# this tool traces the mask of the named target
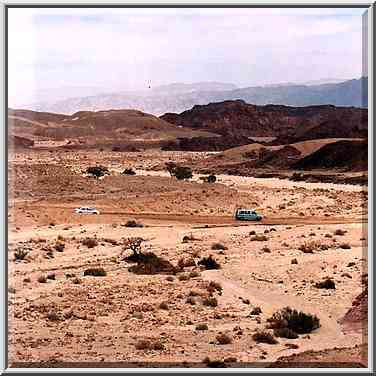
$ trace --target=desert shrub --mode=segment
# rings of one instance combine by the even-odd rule
[[[182,240],[183,243],[186,243],[190,241],[195,241],[200,239],[195,238],[192,234],[192,233],[189,235],[185,235]]]
[[[330,233],[326,233],[328,234],[325,234],[325,238],[332,238],[332,235]]]
[[[203,304],[206,306],[215,307],[218,305],[218,300],[214,297],[208,297],[203,300]]]
[[[233,340],[231,336],[227,334],[223,333],[219,334],[216,337],[217,342],[221,345],[231,344]]]
[[[294,172],[290,178],[290,180],[295,181],[302,181],[304,180],[304,176],[300,173]]]
[[[274,335],[277,337],[285,338],[290,339],[294,339],[298,338],[298,334],[294,331],[293,330],[286,327],[284,328],[278,328],[274,329]]]
[[[345,235],[347,231],[340,229],[336,229],[334,233],[336,235],[341,236]]]
[[[327,278],[322,281],[315,284],[316,289],[317,288],[324,289],[334,289],[336,288],[335,283],[332,279],[328,278]]]
[[[47,281],[47,280],[46,276],[42,275],[38,277],[38,282],[41,283],[46,283]]]
[[[207,178],[207,182],[210,183],[215,183],[217,179],[215,175],[214,174],[210,174]]]
[[[316,329],[320,327],[320,321],[318,317],[314,315],[309,314],[286,307],[281,310],[276,312],[269,318],[266,320],[270,323],[269,327],[275,329],[288,328],[294,331],[299,334],[309,333]]]
[[[260,315],[262,312],[261,308],[259,307],[254,307],[250,313],[250,315]]]
[[[199,323],[201,324],[197,324],[195,328],[197,330],[208,330],[208,325],[205,323]]]
[[[271,253],[271,249],[269,247],[265,246],[261,249],[264,253]]]
[[[273,334],[265,330],[260,330],[258,331],[252,335],[252,339],[257,342],[259,343],[276,344],[278,343]]]
[[[202,275],[198,272],[199,271],[194,270],[190,272],[189,275],[190,278],[196,278]]]
[[[200,265],[204,266],[206,270],[219,269],[220,269],[220,264],[211,256],[213,255],[209,255],[209,257],[204,257],[200,260],[198,261],[198,265]]]
[[[178,275],[178,280],[181,281],[186,281],[190,279],[189,273],[182,273]]]
[[[138,260],[141,253],[143,239],[139,237],[135,237],[131,238],[128,238],[124,241],[123,246],[123,251],[125,251],[129,249],[133,251],[133,255],[129,257],[126,259],[129,261],[136,261]],[[133,256],[134,260],[130,258]]]
[[[192,171],[189,167],[179,166],[174,163],[170,162],[166,164],[167,171],[171,174],[170,175],[175,177],[179,180],[183,180],[190,179],[193,177]]]
[[[24,260],[28,254],[29,252],[26,250],[22,248],[17,248],[14,253],[14,260]]]
[[[215,291],[222,292],[222,287],[220,283],[214,281],[210,281],[207,287],[207,291],[211,294],[215,292]]]
[[[168,302],[162,302],[159,304],[159,308],[164,310],[168,310],[169,308],[168,304],[166,303]]]
[[[50,311],[52,312],[49,312],[46,316],[47,319],[51,321],[59,321],[61,320],[61,316],[58,312],[54,311]]]
[[[76,277],[76,279],[75,277],[72,281],[73,284],[81,284],[82,282],[82,280]]]
[[[166,280],[170,282],[173,282],[174,281],[174,277],[172,276],[167,276]]]
[[[140,223],[135,220],[129,220],[125,223],[124,227],[137,228],[142,228],[143,226],[144,225]]]
[[[65,248],[65,243],[63,241],[59,240],[55,243],[54,248],[57,252],[63,252]]]
[[[97,246],[98,244],[98,242],[96,238],[92,238],[86,237],[88,238],[83,239],[81,243],[88,248],[93,248]]]
[[[249,232],[249,234],[250,236],[255,235],[256,235],[256,231],[253,230]]]
[[[302,244],[297,248],[304,253],[313,253],[314,251],[327,250],[328,248],[328,246],[317,241],[309,241]]]
[[[202,362],[208,366],[206,367],[213,368],[225,368],[226,366],[223,360],[219,359],[215,359],[211,360],[209,357],[205,357]]]
[[[217,243],[213,243],[211,247],[212,250],[225,250],[229,249],[223,244],[218,242]]]
[[[89,268],[84,271],[84,276],[106,276],[107,274],[105,270],[101,267],[92,267],[94,268]]]
[[[51,273],[47,275],[47,279],[51,280],[55,280],[56,276],[55,273]]]
[[[66,273],[65,272],[65,276],[68,280],[68,278],[72,278],[76,276],[75,275],[74,273],[68,273],[70,272]]]
[[[339,246],[339,248],[344,249],[351,249],[351,245],[348,243],[341,243]]]
[[[164,348],[164,346],[161,341],[157,340],[142,339],[142,340],[137,341],[135,344],[135,348],[138,350],[163,350]]]
[[[187,258],[183,258],[183,257],[179,259],[178,263],[178,267],[181,269],[183,269],[185,267],[192,267],[196,266],[195,260],[191,257]]]
[[[298,262],[296,258],[295,258],[291,260],[291,264],[298,264]]]
[[[101,177],[107,174],[109,174],[108,168],[107,168],[103,166],[94,166],[92,167],[88,167],[86,171],[87,174],[96,177]]]
[[[131,168],[127,168],[121,173],[124,175],[134,175],[137,173]]]
[[[252,236],[250,240],[253,241],[267,241],[268,239],[268,237],[262,234],[259,234]]]

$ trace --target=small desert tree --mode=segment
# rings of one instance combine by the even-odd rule
[[[141,244],[142,246],[143,239],[139,237],[134,237],[130,238],[127,238],[124,242],[123,247],[122,254],[129,249],[133,251],[134,257],[138,258],[141,254],[142,253],[142,249]]]
[[[98,178],[99,177],[101,177],[107,174],[109,174],[109,172],[107,168],[103,166],[91,166],[93,167],[88,167],[86,171],[87,174]]]
[[[170,175],[175,177],[179,180],[191,179],[193,177],[192,170],[188,167],[183,166],[179,166],[172,162],[167,162],[166,165],[167,170],[170,174]]]

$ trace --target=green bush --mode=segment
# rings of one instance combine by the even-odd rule
[[[302,334],[309,333],[316,329],[320,327],[320,321],[318,317],[314,315],[309,314],[286,307],[281,310],[276,312],[267,320],[270,324],[269,327],[275,329],[288,328],[292,330],[298,334]]]

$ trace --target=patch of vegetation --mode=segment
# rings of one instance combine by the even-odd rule
[[[138,222],[135,220],[128,220],[124,225],[124,227],[135,228],[142,228],[143,226],[143,224]]]
[[[204,266],[206,270],[219,269],[221,268],[220,264],[211,256],[213,255],[209,255],[209,257],[204,257],[200,260],[198,261],[198,265],[200,265]]]
[[[298,262],[296,258],[295,258],[291,260],[291,264],[298,264]]]
[[[271,249],[269,247],[265,246],[261,249],[264,253],[271,253]]]
[[[262,234],[258,234],[253,236],[249,239],[252,241],[267,241],[268,239],[268,237]]]
[[[103,166],[91,166],[93,167],[88,167],[86,171],[87,174],[98,178],[99,177],[106,176],[104,175],[109,174],[109,169]]]
[[[215,175],[214,174],[210,174],[210,175],[202,177],[200,177],[200,181],[201,180],[206,183],[215,183],[217,179]]]
[[[183,243],[186,243],[190,241],[196,241],[201,239],[199,239],[194,237],[192,233],[189,235],[185,235],[182,240]]]
[[[94,268],[89,268],[84,271],[84,276],[101,276],[99,277],[105,276],[107,275],[106,271],[101,267],[92,267]]]
[[[334,234],[339,236],[343,236],[345,235],[347,231],[346,231],[342,229],[336,229],[334,233]]]
[[[82,282],[82,280],[76,277],[76,279],[75,277],[72,281],[73,284],[81,284]]]
[[[47,279],[51,280],[55,280],[56,278],[56,277],[55,273],[51,273],[47,275]]]
[[[65,248],[65,244],[63,240],[61,239],[57,239],[59,240],[55,243],[54,247],[55,251],[59,252],[63,252]]]
[[[83,239],[81,243],[88,248],[93,248],[97,246],[98,244],[98,242],[96,238],[92,238],[88,237],[84,239]]]
[[[47,277],[44,275],[42,275],[38,277],[38,282],[41,283],[46,283],[47,281]]]
[[[302,244],[297,248],[304,253],[314,253],[314,251],[318,251],[327,250],[329,247],[325,244],[321,243],[317,241],[309,241]]]
[[[290,176],[289,180],[297,182],[302,181],[304,181],[304,175],[301,173],[294,172],[292,175],[293,176]]]
[[[198,271],[194,270],[189,273],[189,277],[192,278],[200,277],[201,275]]]
[[[168,304],[166,303],[168,302],[162,302],[159,304],[159,308],[163,310],[168,310],[169,308]]]
[[[199,323],[201,324],[197,324],[195,328],[197,330],[208,330],[208,325],[205,323]]]
[[[328,278],[327,278],[322,281],[315,284],[316,289],[317,288],[324,289],[334,289],[336,288],[335,283],[332,279]]]
[[[208,297],[203,300],[203,305],[207,306],[214,307],[218,306],[218,300],[214,297]]]
[[[120,174],[127,175],[136,175],[136,172],[131,168],[127,168]]]
[[[253,230],[249,232],[249,234],[250,236],[255,235],[256,235],[256,231]]]
[[[339,248],[344,249],[351,249],[351,245],[348,243],[341,243],[339,246]]]
[[[258,331],[252,335],[252,339],[256,342],[261,343],[273,344],[277,344],[278,342],[275,338],[273,334],[265,330],[260,330]]]
[[[14,253],[14,259],[15,261],[18,260],[20,261],[25,259],[29,253],[30,252],[26,250],[20,247],[16,249]]]
[[[285,338],[290,339],[295,339],[299,337],[297,333],[291,329],[285,327],[283,328],[278,328],[274,329],[274,335],[277,337]]]
[[[209,357],[205,357],[207,358],[203,359],[203,363],[207,365],[207,367],[212,368],[226,368],[226,366],[223,360],[219,359],[215,359],[211,360]]]
[[[281,310],[276,312],[269,318],[266,320],[270,323],[269,327],[273,329],[289,328],[294,331],[298,334],[304,334],[309,333],[316,329],[320,327],[320,321],[318,317],[314,315],[305,313],[289,307],[286,307]]]
[[[135,348],[138,350],[154,350],[159,351],[164,349],[164,345],[163,344],[160,340],[155,340],[144,339],[137,341],[135,344]]]
[[[223,244],[219,242],[215,243],[213,243],[211,247],[212,250],[227,250],[228,248]]]
[[[250,315],[260,315],[262,312],[261,308],[259,307],[254,307],[250,313]]]
[[[170,174],[170,175],[175,177],[179,180],[187,180],[192,178],[193,176],[192,171],[189,167],[179,166],[176,164],[172,162],[167,162],[166,165],[167,170]]]
[[[231,344],[233,340],[231,336],[227,334],[223,333],[221,333],[216,336],[216,341],[217,339],[218,344],[222,345]]]
[[[210,281],[207,287],[207,291],[211,294],[212,294],[217,291],[220,293],[222,292],[222,287],[220,283],[214,281]]]
[[[180,273],[178,276],[178,280],[181,281],[186,281],[190,279],[190,277],[189,273]]]

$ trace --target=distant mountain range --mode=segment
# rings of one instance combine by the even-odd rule
[[[294,84],[290,83],[252,87],[238,88],[232,84],[216,82],[204,82],[189,84],[176,83],[168,85],[153,87],[140,91],[129,91],[99,94],[75,97],[61,100],[51,100],[24,106],[32,110],[68,114],[72,114],[78,111],[91,111],[115,109],[135,109],[158,116],[168,112],[178,113],[191,108],[196,105],[204,105],[215,102],[240,99],[252,104],[261,105],[272,104],[281,105],[298,106],[325,105],[329,104],[337,106],[356,107],[367,107],[367,96],[368,78],[367,77],[339,82],[335,79],[327,79],[323,85],[322,80],[313,81],[309,84]]]

